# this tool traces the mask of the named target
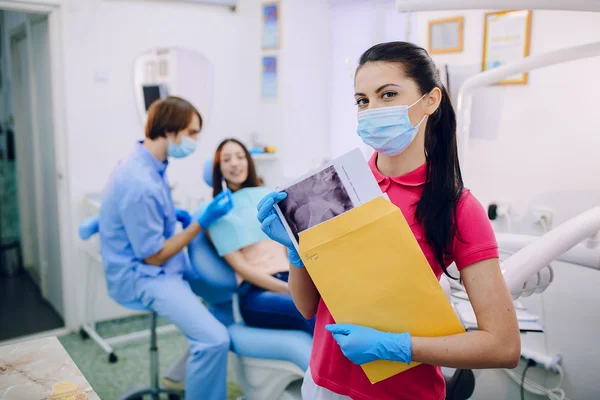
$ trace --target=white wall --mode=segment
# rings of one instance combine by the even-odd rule
[[[365,51],[376,43],[389,41],[406,40],[406,28],[407,20],[405,16],[395,11],[395,0],[371,0],[367,1],[347,0],[336,0],[331,2],[332,9],[330,27],[332,40],[331,82],[330,87],[331,115],[329,131],[329,157],[335,158],[357,147],[361,148],[365,156],[372,154],[372,150],[363,144],[356,132],[357,124],[356,114],[357,110],[354,100],[354,74],[360,57]]]
[[[600,146],[600,135],[596,116],[600,97],[600,82],[595,78],[600,68],[600,58],[549,67],[531,72],[528,84],[523,86],[500,86],[488,88],[476,102],[478,106],[474,111],[475,138],[470,141],[469,158],[464,167],[467,177],[466,184],[485,205],[492,201],[503,200],[513,204],[514,216],[513,229],[518,232],[540,234],[543,229],[534,225],[529,211],[531,206],[548,206],[554,210],[555,225],[591,207],[600,203],[600,190],[597,184],[600,166],[597,150]],[[556,265],[556,280],[543,295],[525,299],[523,303],[542,316],[547,330],[544,335],[529,334],[523,337],[523,345],[563,355],[566,378],[563,386],[569,398],[578,400],[597,399],[600,388],[596,371],[600,353],[594,332],[600,331],[600,316],[598,312],[600,276],[598,272],[560,263]],[[600,15],[569,12],[534,11],[531,50],[535,54],[579,44],[600,40]],[[481,63],[484,18],[483,11],[418,13],[419,44],[427,46],[427,20],[459,15],[465,15],[465,40],[463,53],[434,56],[435,61],[447,63],[460,73],[476,71]],[[474,399],[519,399],[518,386],[507,379],[501,371],[486,371],[479,374]],[[533,370],[531,376],[543,383],[544,375]],[[546,383],[550,387],[557,380],[549,375]]]
[[[330,9],[328,0],[294,1],[282,1],[282,45],[279,64],[280,68],[279,84],[280,92],[278,102],[282,112],[281,131],[276,133],[282,142],[282,155],[286,162],[282,164],[283,178],[295,178],[320,165],[328,154],[329,121],[330,115],[327,95],[331,80],[329,66],[331,62],[331,34],[329,29]],[[268,103],[266,107],[277,113],[277,106]]]
[[[212,123],[201,133],[199,150],[188,159],[170,163],[170,180],[177,186],[203,187],[201,168],[202,162],[212,156],[219,141],[226,136],[235,136],[245,140],[251,131],[257,129],[260,67],[260,10],[257,0],[241,4],[236,14],[225,8],[179,2],[172,3],[154,2],[110,2],[91,0],[84,2],[73,2],[65,9],[63,35],[64,43],[67,108],[66,113],[69,134],[71,195],[74,204],[79,204],[87,192],[100,191],[115,163],[130,152],[136,140],[143,138],[143,128],[134,102],[133,67],[136,56],[150,48],[175,46],[198,51],[206,55],[215,67],[215,92]],[[107,81],[96,82],[94,78],[97,72],[109,77]]]

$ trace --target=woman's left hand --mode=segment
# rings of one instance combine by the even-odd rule
[[[232,196],[232,192],[228,189],[225,189],[214,198],[203,213],[198,220],[198,222],[203,229],[207,229],[208,227],[227,214],[232,210],[234,205]]]
[[[344,355],[356,365],[360,365],[377,360],[385,360],[402,362],[410,364],[412,357],[412,347],[410,333],[405,333],[399,334],[382,332],[368,327],[349,324],[333,324],[325,326],[327,330],[332,333],[334,338],[339,345]]]

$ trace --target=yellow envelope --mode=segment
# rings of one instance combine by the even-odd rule
[[[452,335],[465,331],[442,289],[400,209],[385,199],[379,197],[322,224],[300,233],[300,253],[307,269],[336,323],[348,323],[367,326],[386,332],[409,332],[416,337],[430,337]],[[361,366],[372,383],[376,383],[418,365],[378,360]]]

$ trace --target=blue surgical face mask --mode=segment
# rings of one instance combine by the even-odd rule
[[[386,107],[363,111],[358,113],[358,127],[357,132],[365,144],[367,144],[379,153],[392,156],[399,154],[407,148],[412,142],[416,136],[420,125],[425,120],[426,114],[416,126],[413,126],[409,118],[408,109],[416,104],[425,97],[426,93],[421,98],[411,105],[396,106]]]
[[[175,158],[182,158],[186,157],[191,154],[195,151],[197,146],[197,142],[189,137],[181,134],[181,140],[180,144],[173,143],[171,139],[169,139],[168,150],[168,156]]]

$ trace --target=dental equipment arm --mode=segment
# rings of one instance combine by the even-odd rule
[[[600,207],[595,207],[565,222],[539,238],[517,252],[501,264],[505,280],[513,298],[519,297],[528,281],[542,270],[552,261],[556,259],[561,259],[568,261],[566,254],[580,242],[592,238],[587,244],[592,251],[598,251],[598,233],[600,229]],[[594,256],[592,252],[588,258],[593,262],[585,265],[595,269],[600,269],[600,256],[596,256],[597,264],[593,264]],[[571,255],[578,254],[572,250]]]
[[[464,172],[469,170],[465,167],[467,160],[467,156],[469,144],[472,104],[472,97],[474,92],[481,88],[486,87],[518,73],[527,72],[535,69],[571,61],[593,57],[600,56],[600,42],[596,42],[541,54],[533,55],[525,58],[478,74],[471,77],[464,81],[459,90],[457,101],[457,134],[459,150],[459,158]],[[600,11],[600,2],[596,2],[598,11]],[[464,181],[468,181],[468,178],[463,175]]]

